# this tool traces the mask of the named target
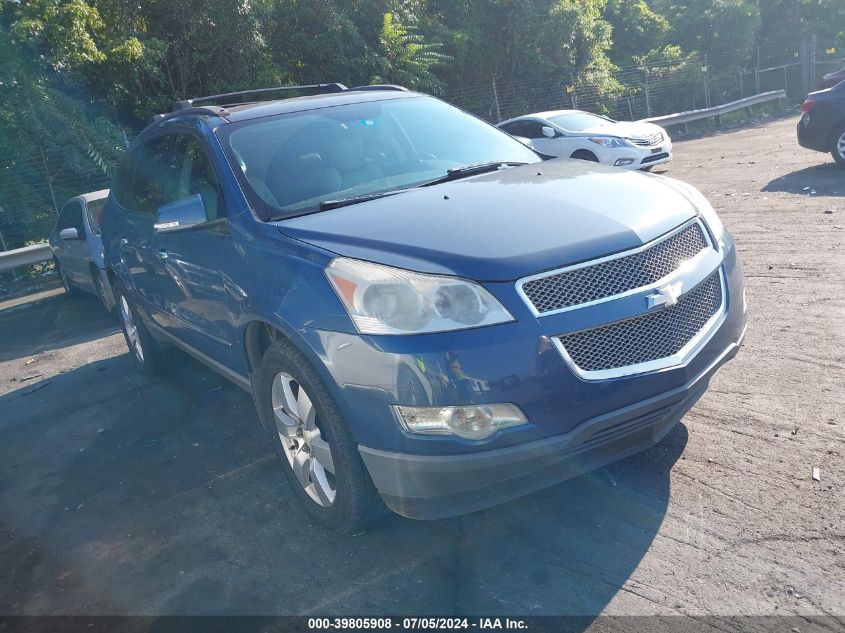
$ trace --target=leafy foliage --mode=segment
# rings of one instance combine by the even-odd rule
[[[626,106],[632,112],[646,82],[674,87],[659,96],[665,108],[686,106],[689,95],[701,90],[703,57],[720,60],[708,77],[714,100],[725,98],[741,64],[759,51],[763,57],[782,60],[796,52],[803,37],[818,36],[818,48],[845,51],[845,3],[841,0],[143,0],[0,0],[0,143],[11,150],[0,155],[0,232],[9,248],[43,236],[63,198],[104,185],[128,135],[141,128],[152,114],[168,110],[174,100],[260,86],[337,81],[352,85],[376,82],[395,83],[460,99],[493,99],[494,81],[502,113],[515,114],[549,102],[549,94],[559,95],[560,107],[569,107],[579,95],[591,95],[598,108]]]

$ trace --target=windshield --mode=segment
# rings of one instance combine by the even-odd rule
[[[549,117],[548,120],[558,126],[567,131],[576,132],[607,125],[614,122],[606,118],[584,112],[572,112]]]
[[[444,176],[451,169],[491,161],[522,163],[539,162],[538,155],[505,133],[462,111],[433,98],[412,97],[324,108],[246,121],[219,128],[221,139],[250,202],[262,218],[267,219],[317,211],[321,202],[363,196],[420,185]]]

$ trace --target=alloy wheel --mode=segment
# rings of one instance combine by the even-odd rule
[[[141,363],[145,361],[139,333],[137,325],[134,322],[134,318],[127,301],[125,297],[121,294],[120,299],[120,311],[123,324],[131,349]]]
[[[280,372],[272,379],[271,398],[275,424],[284,453],[298,482],[313,501],[323,507],[329,507],[334,503],[336,496],[335,467],[331,449],[327,441],[322,437],[317,418],[317,413],[311,398],[304,388],[287,372]]]
[[[837,152],[842,159],[845,159],[845,131],[844,131],[837,140],[836,149]]]

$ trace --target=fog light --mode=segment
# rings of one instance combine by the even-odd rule
[[[634,159],[628,158],[621,158],[623,159],[619,159],[615,162],[615,166],[626,166],[632,164],[634,161]]]
[[[412,407],[393,405],[401,424],[408,432],[429,435],[454,435],[462,438],[478,440],[488,438],[501,429],[526,424],[527,420],[518,407],[511,404],[492,404],[486,405],[448,407]]]

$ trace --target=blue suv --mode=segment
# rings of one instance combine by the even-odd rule
[[[411,518],[439,518],[474,511],[535,491],[651,446],[662,439],[704,392],[716,369],[738,352],[746,326],[745,292],[734,242],[705,198],[696,189],[671,179],[572,160],[547,160],[502,131],[437,99],[390,85],[348,89],[338,83],[288,89],[280,100],[249,101],[263,91],[222,95],[178,104],[177,110],[154,121],[140,134],[117,171],[102,221],[107,267],[131,355],[140,370],[157,374],[172,365],[178,347],[250,392],[291,485],[314,521],[338,531],[356,530],[387,508]]]

